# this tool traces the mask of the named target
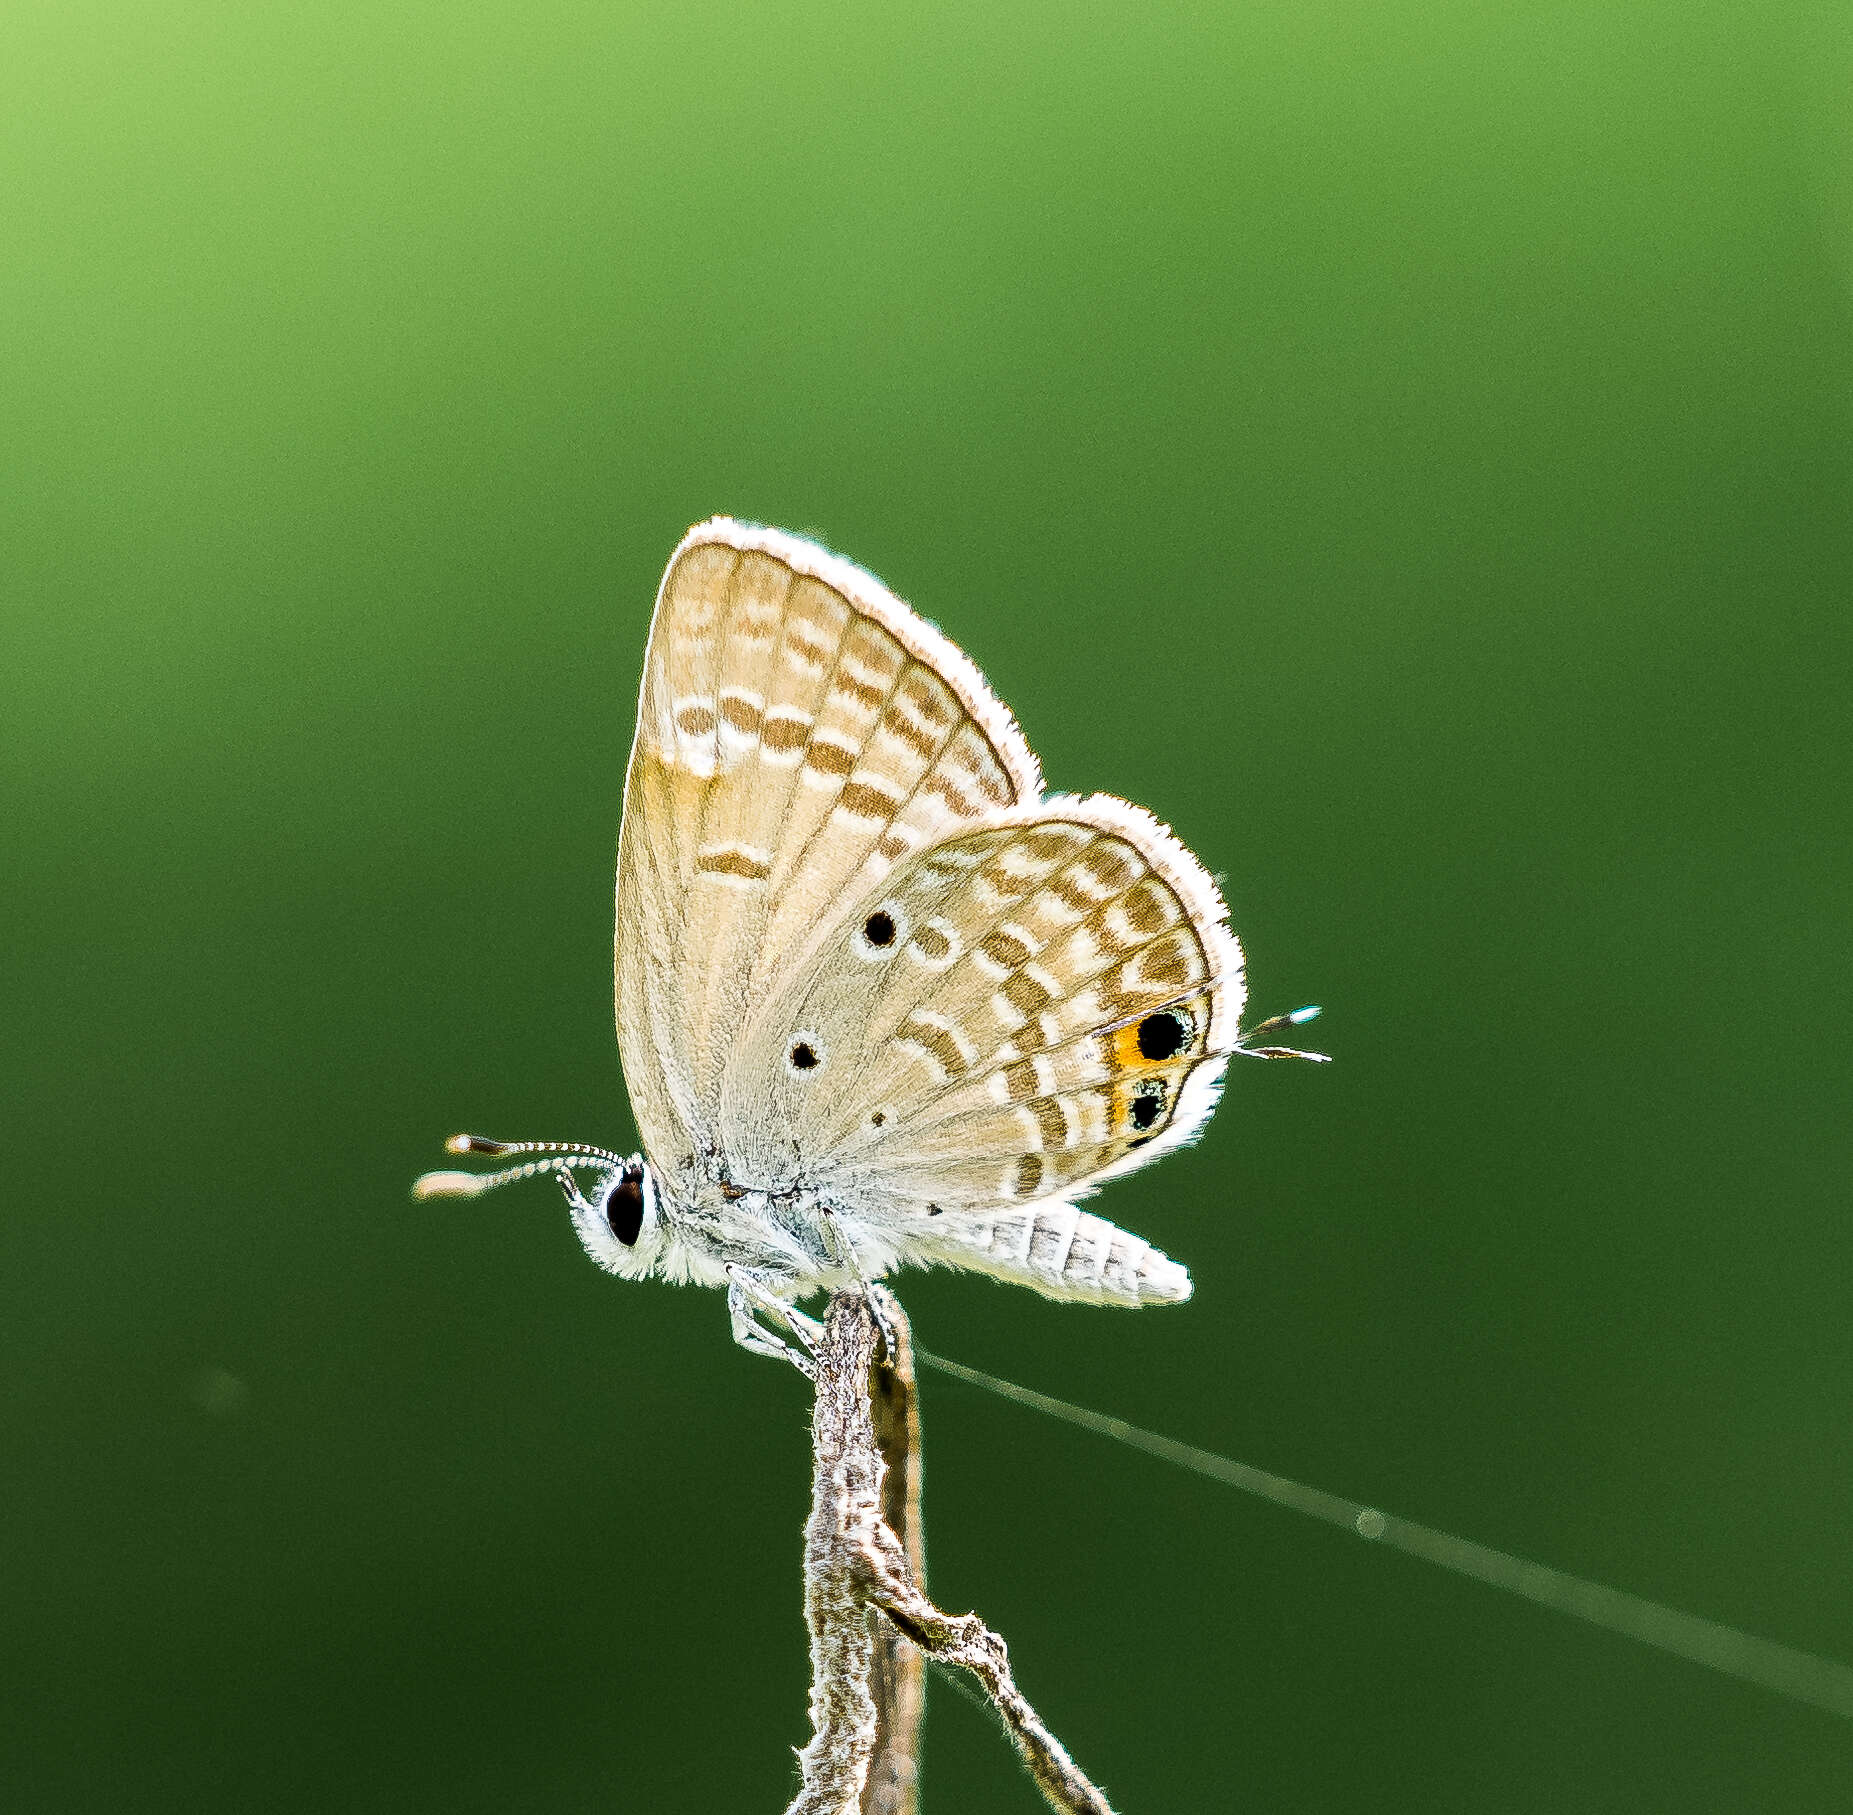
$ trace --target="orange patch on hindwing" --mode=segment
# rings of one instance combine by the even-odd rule
[[[1204,1053],[1209,1016],[1206,996],[1157,1010],[1100,1036],[1101,1061],[1109,1076],[1105,1089],[1111,1096],[1110,1123],[1112,1139],[1141,1144],[1168,1128],[1186,1077]]]

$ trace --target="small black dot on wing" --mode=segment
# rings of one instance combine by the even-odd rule
[[[816,1068],[820,1062],[817,1052],[809,1042],[799,1040],[792,1045],[789,1055],[789,1063],[794,1070],[806,1071]]]
[[[864,927],[864,935],[870,944],[877,947],[891,946],[896,936],[896,925],[892,915],[879,910],[869,916]]]

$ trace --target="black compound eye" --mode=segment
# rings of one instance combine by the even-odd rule
[[[1137,1044],[1141,1056],[1149,1061],[1162,1061],[1175,1055],[1184,1046],[1189,1030],[1187,1025],[1176,1013],[1162,1012],[1147,1017],[1138,1025]]]
[[[889,913],[879,910],[869,916],[864,927],[864,935],[870,945],[880,948],[889,947],[894,941],[897,930],[895,921]]]
[[[614,1237],[626,1246],[633,1246],[639,1237],[644,1216],[644,1194],[641,1170],[634,1173],[628,1170],[619,1177],[606,1200],[605,1214],[608,1225]]]

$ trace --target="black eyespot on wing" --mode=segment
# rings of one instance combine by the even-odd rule
[[[936,1204],[929,1204],[927,1207],[927,1213],[930,1217],[944,1214],[942,1207]]]
[[[790,1063],[795,1070],[807,1070],[817,1067],[819,1060],[816,1050],[807,1042],[799,1041],[793,1044],[789,1055]]]
[[[864,927],[864,935],[870,945],[883,948],[890,946],[896,937],[896,925],[892,915],[879,910],[869,916]]]
[[[871,1113],[870,1120],[872,1126],[877,1127],[884,1126],[887,1118],[885,1110],[877,1109]]]
[[[1166,1011],[1147,1016],[1137,1027],[1137,1044],[1141,1056],[1149,1061],[1162,1061],[1175,1055],[1185,1044],[1189,1030],[1185,1022],[1175,1013]]]
[[[638,1239],[644,1215],[644,1196],[641,1171],[634,1174],[628,1170],[618,1178],[605,1202],[605,1218],[614,1237],[626,1246],[633,1246]]]
[[[1130,1106],[1130,1118],[1133,1125],[1140,1130],[1148,1130],[1155,1124],[1163,1110],[1163,1098],[1161,1094],[1143,1094],[1134,1098]]]

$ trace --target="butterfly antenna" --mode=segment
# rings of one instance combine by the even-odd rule
[[[1322,1011],[1318,1005],[1308,1005],[1287,1013],[1269,1018],[1257,1024],[1239,1037],[1230,1054],[1263,1058],[1294,1058],[1314,1062],[1330,1062],[1330,1055],[1277,1044],[1254,1045],[1254,1041],[1307,1023],[1318,1017]]]
[[[498,1157],[528,1154],[549,1156],[489,1174],[445,1170],[424,1174],[413,1183],[413,1197],[421,1200],[437,1197],[473,1197],[518,1180],[546,1173],[561,1175],[580,1164],[607,1164],[621,1169],[626,1163],[625,1157],[598,1146],[568,1142],[505,1142],[468,1134],[458,1134],[445,1141],[446,1150],[454,1154],[480,1154]]]
[[[1354,1533],[1367,1542],[1383,1545],[1798,1702],[1853,1720],[1853,1666],[1793,1648],[1535,1563],[1216,1454],[940,1357],[915,1346],[916,1363],[1013,1402],[1135,1448],[1191,1472]]]

